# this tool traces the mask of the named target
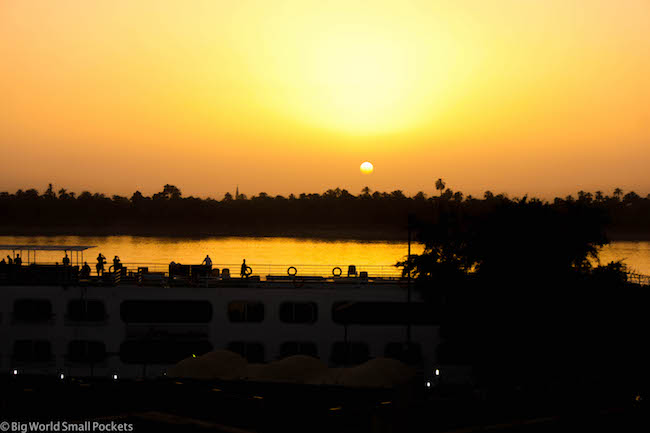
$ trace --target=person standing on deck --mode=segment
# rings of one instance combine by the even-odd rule
[[[21,266],[22,264],[22,260],[20,256],[20,254],[17,254],[15,259],[14,262],[16,266]]]
[[[13,260],[8,254],[7,256],[7,260],[8,258],[7,264],[9,265],[13,265]]]
[[[247,271],[248,265],[247,267],[246,262],[244,258],[241,267],[240,272],[240,276],[243,278],[248,277]]]
[[[104,264],[106,261],[105,257],[104,257],[100,252],[97,258],[97,262],[96,267],[98,276],[100,276],[104,271]]]
[[[67,252],[62,260],[63,265],[67,267],[68,266],[70,265],[70,260],[67,254]]]
[[[211,271],[212,269],[212,261],[208,254],[202,263],[206,267],[208,271]]]

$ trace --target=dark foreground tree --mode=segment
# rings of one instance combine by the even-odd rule
[[[416,285],[440,321],[442,342],[438,349],[438,357],[443,364],[465,364],[471,366],[478,382],[489,387],[514,386],[570,388],[603,384],[610,387],[647,383],[646,363],[650,360],[642,351],[645,338],[644,311],[650,296],[645,289],[626,283],[623,264],[617,263],[596,267],[598,249],[607,242],[604,233],[605,215],[603,211],[577,202],[561,206],[504,200],[499,202],[490,212],[474,212],[457,206],[435,212],[427,221],[420,221],[417,238],[425,247],[424,252],[400,263],[406,273],[410,269],[416,278]],[[617,376],[606,376],[603,372],[617,370]]]

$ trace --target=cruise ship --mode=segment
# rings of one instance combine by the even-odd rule
[[[376,357],[395,358],[415,368],[427,382],[438,380],[444,367],[436,363],[436,348],[439,342],[439,323],[413,287],[409,278],[375,275],[353,265],[333,266],[329,275],[304,275],[300,266],[286,266],[286,272],[265,272],[257,276],[254,265],[244,267],[245,275],[240,276],[240,270],[212,265],[184,265],[173,263],[161,267],[121,264],[109,265],[100,276],[93,265],[92,276],[82,270],[83,254],[90,246],[68,246],[0,245],[0,250],[11,251],[11,257],[21,256],[23,263],[0,263],[0,371],[9,374],[64,375],[68,377],[90,377],[135,378],[164,376],[169,368],[182,359],[219,349],[226,349],[240,354],[252,363],[264,363],[299,354],[317,357],[332,367],[354,366]],[[72,264],[44,264],[36,262],[39,251],[59,251],[71,254]]]

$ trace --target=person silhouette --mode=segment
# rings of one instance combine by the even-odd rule
[[[81,274],[80,276],[85,279],[89,278],[90,277],[91,269],[87,262],[84,262],[84,264],[81,270]]]
[[[100,276],[104,271],[104,264],[106,261],[105,257],[100,253],[99,254],[97,258],[97,265],[96,263],[97,275]]]
[[[248,277],[247,270],[249,268],[246,264],[246,260],[244,258],[241,266],[240,273],[241,277],[243,278]]]
[[[118,256],[116,255],[113,260],[113,266],[114,270],[118,270],[122,268],[122,265]]]
[[[204,265],[205,265],[208,270],[211,271],[212,267],[212,261],[208,254],[202,263]]]
[[[7,260],[8,258],[7,263],[9,265],[13,265],[13,260],[8,254],[7,256]]]
[[[65,266],[69,266],[70,264],[70,260],[67,254],[67,252],[62,260],[63,265]]]
[[[20,256],[20,254],[17,254],[15,259],[14,261],[15,265],[20,266],[22,265],[22,260]]]

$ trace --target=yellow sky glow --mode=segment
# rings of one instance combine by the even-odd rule
[[[650,18],[650,3],[646,0],[576,0],[342,1],[138,1],[4,0],[0,7],[0,190],[35,187],[42,190],[50,182],[72,189],[126,194],[138,189],[150,194],[166,183],[176,183],[186,194],[219,197],[238,184],[245,193],[289,194],[340,186],[356,193],[368,182],[371,189],[434,192],[433,181],[442,176],[452,188],[477,195],[486,189],[543,196],[617,187],[650,193]],[[371,177],[360,175],[358,161],[371,160],[380,170]]]

